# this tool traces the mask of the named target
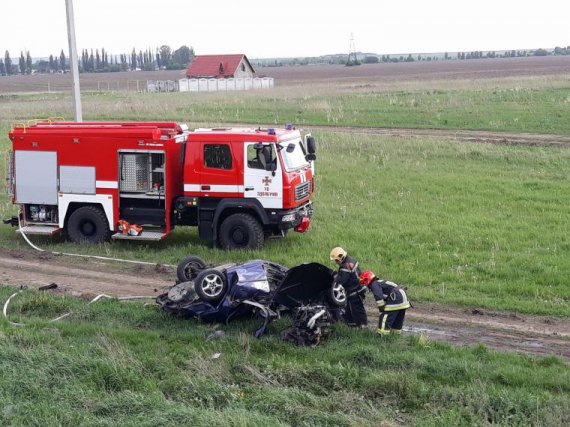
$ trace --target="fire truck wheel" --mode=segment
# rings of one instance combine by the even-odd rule
[[[215,303],[222,299],[228,289],[228,285],[224,274],[215,269],[206,269],[199,273],[194,282],[194,288],[198,296],[204,301]]]
[[[258,220],[249,214],[241,213],[229,215],[222,223],[219,230],[219,242],[221,247],[225,249],[258,249],[263,245],[264,239],[264,233],[261,225]]]
[[[178,264],[177,271],[177,277],[180,282],[185,282],[194,280],[200,272],[206,268],[206,264],[200,257],[194,256],[187,256]]]
[[[86,242],[91,243],[101,243],[110,240],[110,231],[107,219],[103,211],[97,207],[91,206],[84,206],[73,212],[68,221],[67,226],[67,233],[71,241],[78,243]]]

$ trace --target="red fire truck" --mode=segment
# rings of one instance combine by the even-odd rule
[[[13,148],[8,159],[7,178],[13,201],[21,207],[20,216],[5,220],[27,234],[53,235],[64,232],[72,241],[98,243],[111,239],[162,240],[177,226],[197,226],[200,238],[217,243],[224,249],[259,248],[267,238],[284,236],[291,227],[298,232],[306,231],[313,212],[315,141],[309,134],[304,137],[289,124],[283,129],[198,129],[190,132],[186,125],[170,122],[146,122],[142,123],[118,122],[46,122],[17,126],[9,133]]]

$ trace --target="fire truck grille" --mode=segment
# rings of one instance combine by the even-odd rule
[[[300,184],[295,187],[295,199],[296,201],[301,200],[309,196],[310,195],[311,183],[310,181],[307,181]]]

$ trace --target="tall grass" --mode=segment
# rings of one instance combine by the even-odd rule
[[[506,425],[563,426],[570,422],[569,372],[565,363],[553,357],[539,359],[517,355],[497,354],[482,347],[456,348],[415,337],[378,338],[369,332],[336,325],[332,338],[317,348],[298,348],[282,341],[278,332],[288,325],[287,318],[272,325],[269,335],[258,341],[249,334],[258,322],[246,321],[224,326],[225,337],[207,341],[209,333],[220,326],[199,325],[196,321],[174,318],[159,312],[154,306],[106,301],[89,306],[74,299],[30,292],[19,297],[10,308],[11,317],[28,322],[27,328],[13,328],[0,320],[0,418],[5,425],[212,425],[216,426],[315,425],[423,425],[444,426],[497,424]],[[54,324],[43,321],[54,313],[72,309],[76,314],[68,320]],[[13,290],[0,287],[0,299],[4,300]]]
[[[302,126],[319,125],[460,129],[546,133],[570,133],[570,127],[567,118],[570,113],[570,83],[566,75],[544,77],[530,77],[447,81],[443,80],[391,81],[341,79],[319,83],[287,85],[270,90],[220,93],[184,93],[148,94],[126,93],[83,93],[84,118],[98,120],[127,120],[164,119],[214,125],[233,123],[283,124],[288,121]],[[0,108],[3,120],[26,120],[37,117],[54,116],[72,116],[71,98],[66,94],[12,96],[3,103],[0,97]]]

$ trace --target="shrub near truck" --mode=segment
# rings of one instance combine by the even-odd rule
[[[200,129],[190,132],[186,126],[172,122],[88,122],[80,123],[47,121],[28,126],[17,126],[9,134],[13,149],[8,161],[8,184],[13,196],[13,202],[21,207],[20,216],[4,221],[11,223],[27,234],[51,235],[65,232],[72,241],[97,243],[111,239],[160,240],[168,236],[177,225],[197,226],[200,238],[217,243],[224,249],[260,248],[267,237],[283,237],[290,228],[303,233],[308,228],[313,211],[315,141],[309,134],[303,139],[300,132],[289,125],[284,129]],[[129,233],[128,224],[142,225],[142,232]]]

